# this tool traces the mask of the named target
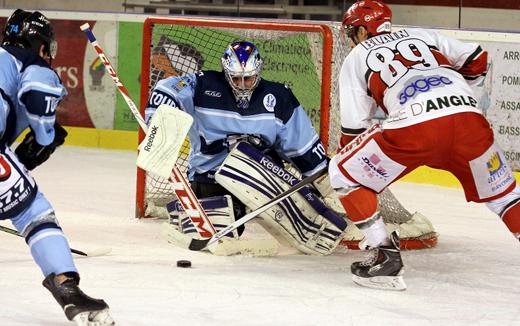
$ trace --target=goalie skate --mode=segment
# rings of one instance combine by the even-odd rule
[[[110,314],[108,305],[102,299],[95,299],[88,296],[78,287],[79,281],[79,276],[75,273],[69,273],[66,281],[59,283],[56,279],[56,275],[52,273],[44,279],[43,283],[44,287],[48,289],[62,308],[68,320],[74,321],[79,326],[105,326],[116,325]]]
[[[375,248],[371,248],[366,260],[359,262],[354,262],[351,266],[351,271],[353,275],[353,281],[359,285],[372,288],[390,290],[406,290],[406,285],[402,276],[404,271],[400,251],[399,238],[397,232],[393,232],[391,236],[391,244],[386,246],[382,246]]]

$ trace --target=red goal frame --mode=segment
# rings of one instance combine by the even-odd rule
[[[145,19],[143,27],[143,35],[141,77],[140,108],[141,113],[144,117],[144,110],[148,99],[150,78],[149,74],[151,62],[152,38],[153,24],[168,24],[190,26],[213,27],[218,27],[266,30],[271,30],[320,33],[323,37],[322,62],[321,90],[320,109],[320,128],[319,135],[327,150],[329,139],[331,77],[332,73],[331,68],[332,64],[333,38],[333,34],[329,25],[317,23],[299,23],[283,21],[273,21],[259,20],[187,17],[156,17],[152,16]],[[137,167],[136,196],[136,217],[145,217],[145,171]],[[143,131],[139,129],[139,143],[143,140],[145,135]]]

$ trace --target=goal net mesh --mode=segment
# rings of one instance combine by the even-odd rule
[[[205,26],[191,26],[175,24],[161,24],[157,23],[152,26],[151,45],[151,54],[149,70],[149,92],[158,81],[165,78],[205,70],[221,70],[220,60],[227,46],[235,40],[248,40],[258,47],[264,61],[264,65],[261,76],[266,79],[289,85],[309,116],[316,130],[320,130],[322,87],[322,75],[323,35],[319,32],[288,31],[280,30],[274,24],[271,29],[256,29],[253,24],[248,28],[232,28]],[[175,196],[167,180],[147,174],[145,181],[145,197],[146,215],[155,215],[156,206],[163,206]],[[338,110],[331,110],[330,124],[327,131],[330,140],[327,145],[330,152],[335,151],[340,128]],[[189,142],[187,138],[181,151],[177,165],[181,171],[186,172],[188,164]],[[341,62],[347,52],[335,45],[334,51],[337,62]],[[333,29],[339,40],[339,27]],[[331,107],[338,107],[336,99]],[[336,94],[335,88],[329,94]]]

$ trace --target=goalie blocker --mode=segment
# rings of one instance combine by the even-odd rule
[[[307,254],[326,255],[334,251],[338,244],[343,238],[347,225],[346,220],[330,209],[312,192],[310,187],[303,187],[288,198],[259,214],[259,223],[274,237],[283,244],[292,246]],[[215,175],[215,180],[235,196],[250,209],[254,210],[291,187],[300,181],[297,177],[278,165],[270,158],[247,143],[242,142],[233,148]]]

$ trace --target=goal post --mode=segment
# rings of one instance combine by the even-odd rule
[[[185,17],[149,17],[144,21],[143,37],[140,106],[143,114],[151,90],[158,80],[174,75],[180,75],[201,70],[220,70],[220,59],[226,48],[232,42],[239,39],[251,41],[257,46],[265,62],[261,77],[288,84],[309,115],[326,148],[329,142],[330,108],[332,71],[332,56],[334,41],[332,27],[323,23],[306,23],[290,21],[278,21]],[[146,207],[155,199],[162,201],[161,195],[152,193],[163,191],[154,188],[168,187],[165,185],[154,185],[144,171],[137,169],[136,216],[141,217],[147,216]],[[189,149],[187,147],[179,160],[179,165],[187,167],[185,160]],[[144,139],[144,134],[139,131],[139,140]]]

